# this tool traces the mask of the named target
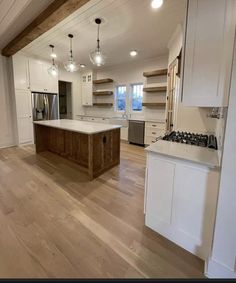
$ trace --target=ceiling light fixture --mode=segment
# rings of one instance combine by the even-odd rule
[[[52,56],[50,57],[52,57],[52,64],[51,66],[48,70],[48,72],[51,76],[56,77],[58,74],[58,68],[56,64],[55,63],[55,57]],[[49,45],[49,46],[52,50],[52,51],[51,55],[53,54],[55,54],[54,51],[54,45]]]
[[[153,9],[157,9],[161,7],[163,4],[163,0],[152,0],[151,5]]]
[[[95,21],[95,22],[98,26],[97,39],[97,46],[96,50],[90,53],[90,59],[93,64],[99,67],[105,64],[106,56],[101,52],[100,43],[99,35],[100,29],[100,25],[102,21],[100,18],[96,18]]]
[[[73,57],[72,44],[73,35],[71,34],[68,35],[68,36],[70,40],[70,51],[69,51],[70,53],[68,61],[64,63],[64,65],[65,69],[69,72],[73,72],[77,71],[79,67],[78,68],[78,64],[75,61]]]
[[[130,56],[133,57],[137,56],[138,52],[136,50],[132,50],[131,52],[130,50]]]
[[[81,69],[82,68],[85,68],[87,66],[84,64],[80,64]]]

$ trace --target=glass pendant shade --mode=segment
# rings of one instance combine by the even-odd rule
[[[64,64],[64,68],[65,66],[66,71],[71,72],[76,72],[79,68],[79,64],[76,63],[73,57],[72,44],[72,40],[73,36],[74,35],[70,34],[68,36],[70,39],[70,55],[68,61],[67,60]]]
[[[98,26],[97,39],[97,47],[95,51],[91,52],[89,57],[90,57],[91,62],[95,65],[99,67],[105,64],[106,58],[105,54],[101,51],[100,46],[100,42],[99,35],[101,20],[100,18],[96,18],[95,21],[95,22]]]
[[[58,68],[56,64],[55,65],[55,60],[54,58],[56,57],[52,57],[52,64],[50,68],[48,68],[48,71],[49,75],[54,76],[52,77],[57,77],[58,75]],[[51,54],[55,54],[56,55],[53,51],[54,51],[54,47],[55,46],[51,45],[48,47],[52,48],[52,52]]]
[[[79,69],[79,65],[77,64],[76,63],[73,58],[74,57],[70,57],[68,61],[64,63],[64,68],[65,66],[66,71],[70,72],[74,72],[78,70]]]
[[[54,63],[48,70],[48,72],[51,76],[56,77],[58,74],[58,68]]]
[[[93,64],[99,67],[100,66],[104,65],[105,63],[106,57],[100,50],[96,50],[96,51],[90,53],[90,59]]]

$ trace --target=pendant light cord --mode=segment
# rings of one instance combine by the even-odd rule
[[[70,38],[70,54],[71,58],[73,58],[72,49],[72,38]]]
[[[100,51],[100,38],[99,40],[100,32],[100,24],[98,24],[98,28],[97,37],[97,50]]]

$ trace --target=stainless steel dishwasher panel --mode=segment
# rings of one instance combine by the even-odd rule
[[[145,123],[144,121],[130,120],[129,121],[128,137],[128,141],[131,143],[137,144],[140,145],[144,145],[144,139]]]

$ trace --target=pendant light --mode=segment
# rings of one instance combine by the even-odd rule
[[[52,50],[51,55],[52,59],[52,64],[50,68],[49,67],[48,72],[51,76],[56,77],[58,74],[58,68],[56,64],[55,65],[55,60],[56,54],[54,52],[54,45],[49,45],[49,46]],[[52,56],[53,53],[54,56]]]
[[[77,71],[79,67],[77,63],[75,61],[73,57],[72,44],[73,35],[71,34],[68,35],[68,36],[70,40],[70,55],[68,61],[64,63],[64,65],[65,69],[69,72],[73,72]]]
[[[102,21],[100,18],[96,18],[95,21],[95,22],[98,26],[97,39],[97,46],[96,50],[90,53],[90,59],[93,64],[97,66],[101,66],[105,64],[105,62],[106,56],[101,52],[100,45],[99,33],[100,29],[100,25]]]

